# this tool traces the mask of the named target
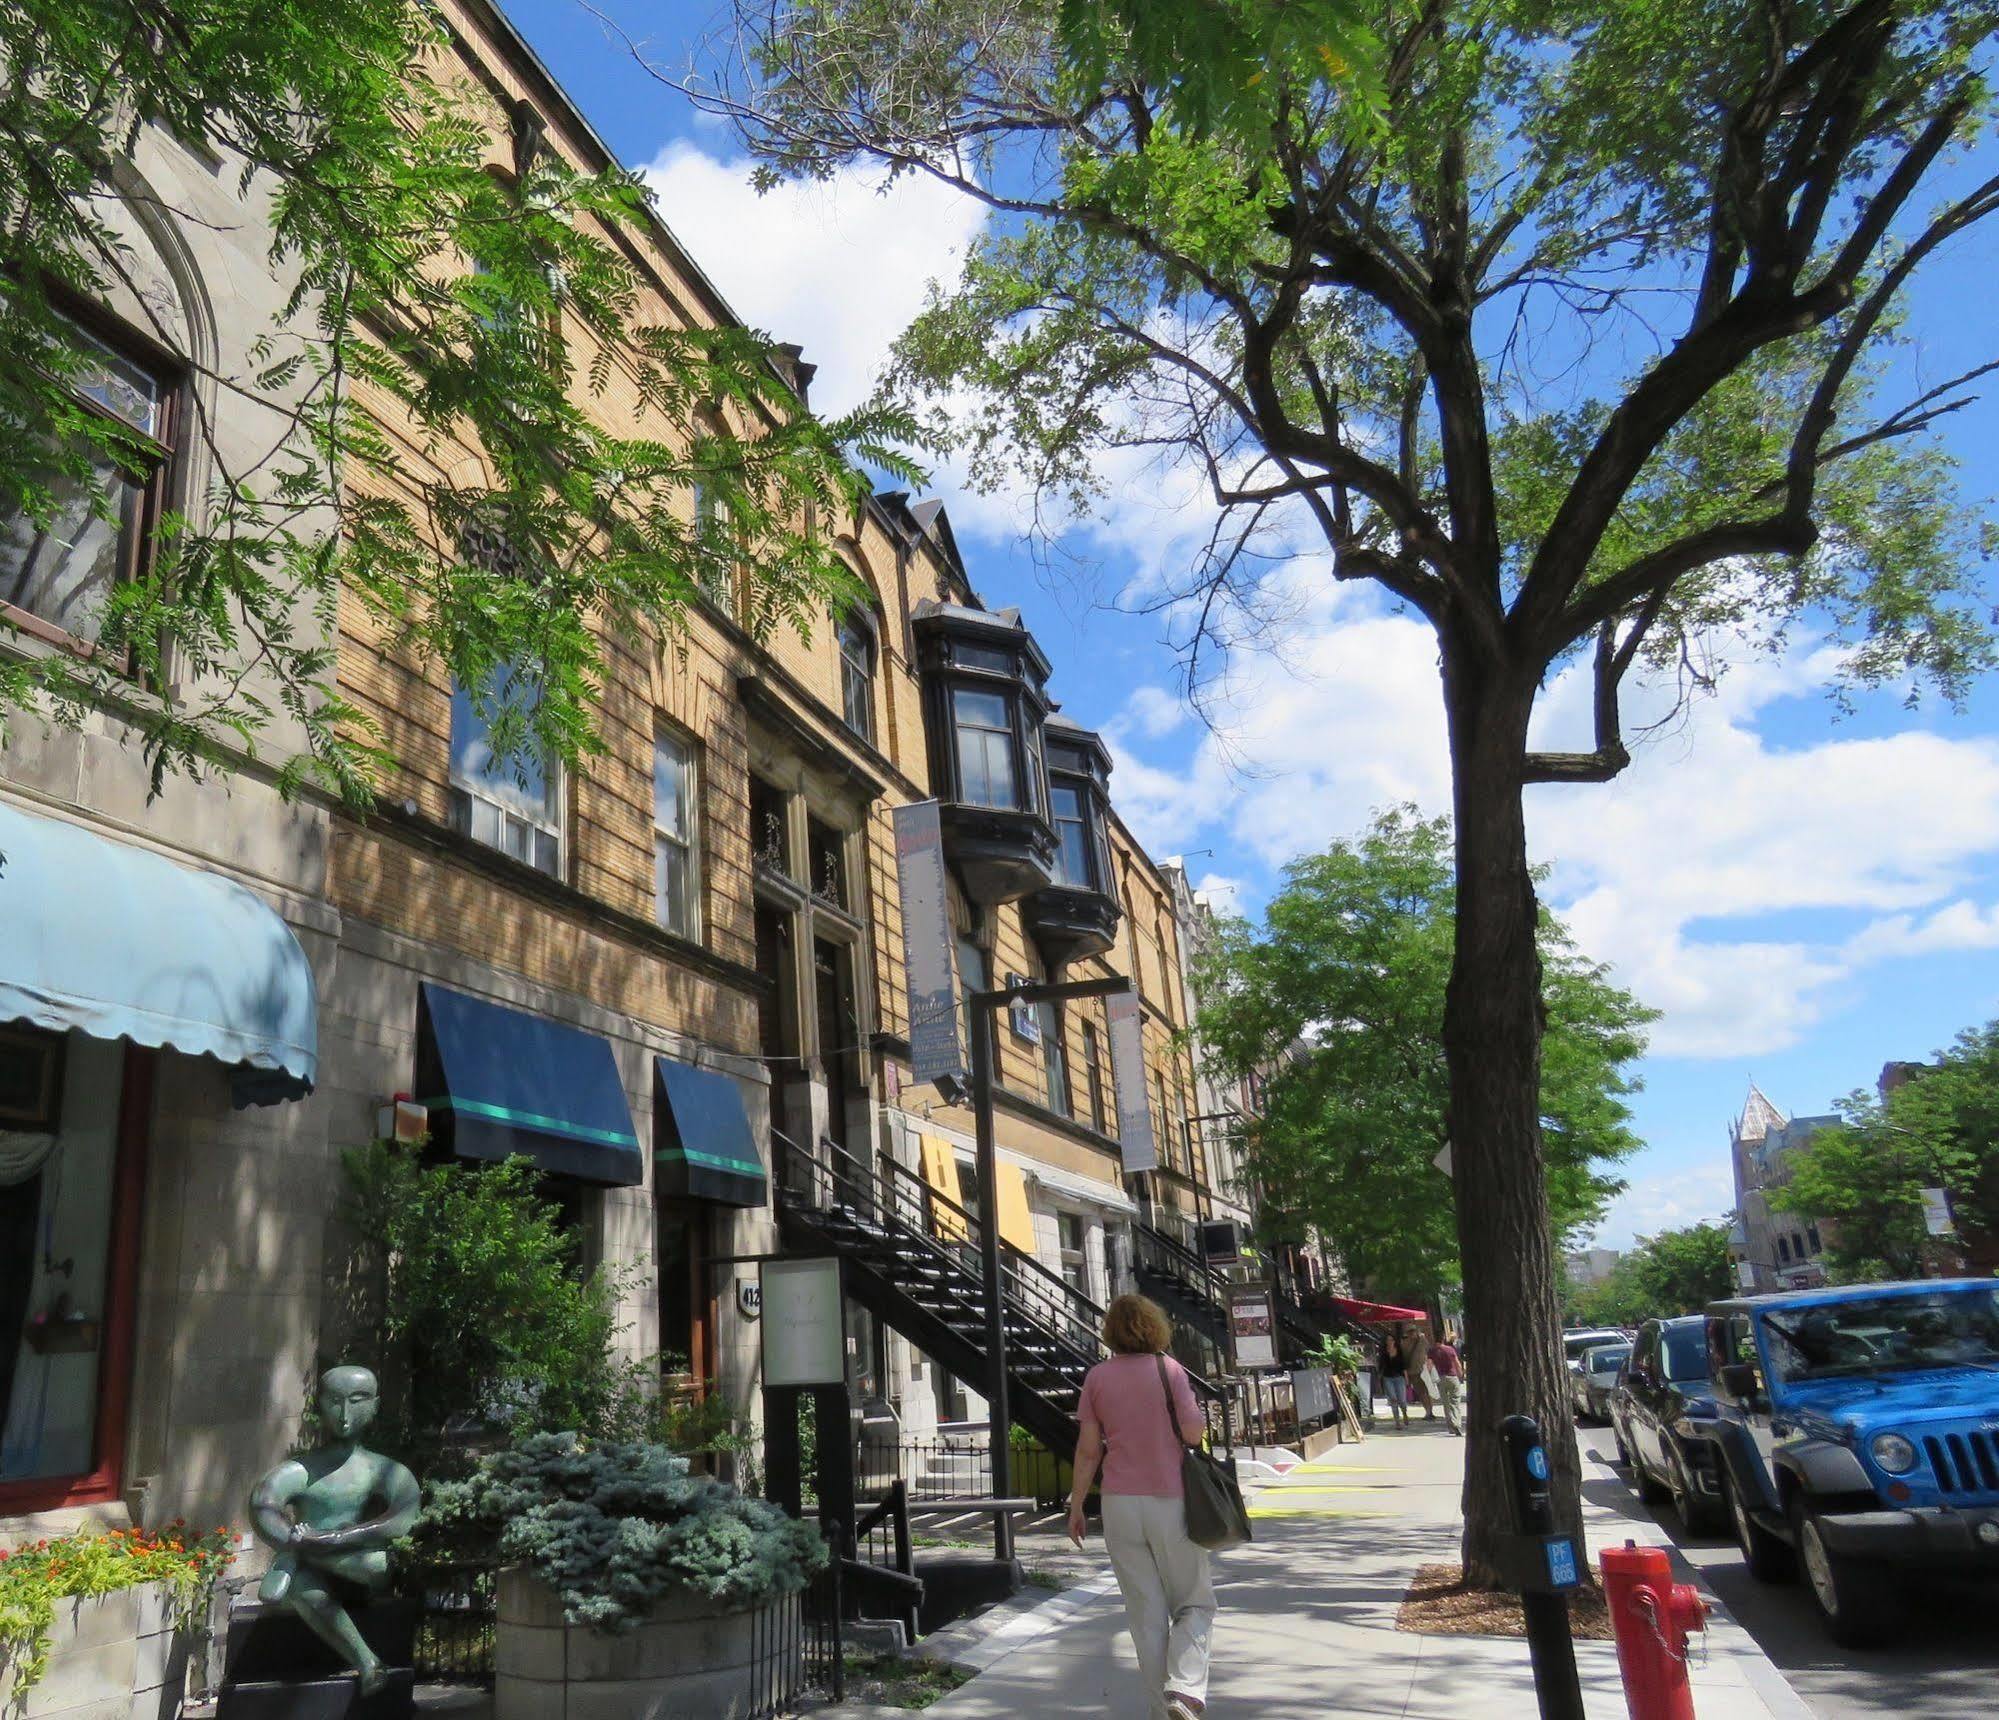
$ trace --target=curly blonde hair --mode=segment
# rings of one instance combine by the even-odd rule
[[[1115,1298],[1105,1311],[1103,1337],[1107,1345],[1117,1354],[1152,1354],[1164,1352],[1171,1342],[1173,1328],[1169,1317],[1156,1303],[1139,1294],[1124,1294]]]

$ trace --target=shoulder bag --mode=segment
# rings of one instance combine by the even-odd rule
[[[1224,1550],[1250,1542],[1253,1537],[1239,1482],[1230,1464],[1224,1463],[1207,1450],[1185,1444],[1163,1356],[1155,1356],[1171,1428],[1183,1451],[1182,1472],[1186,1530],[1190,1541],[1209,1550]]]

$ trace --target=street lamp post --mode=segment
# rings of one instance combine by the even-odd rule
[[[986,1295],[986,1331],[988,1362],[989,1454],[994,1499],[1011,1497],[1011,1424],[1006,1352],[1005,1299],[998,1217],[997,1170],[993,1096],[995,1065],[994,1017],[1016,1001],[1034,1004],[1105,997],[1130,991],[1130,978],[1121,977],[1057,984],[1022,984],[970,993],[969,1085],[975,1125],[976,1175],[981,1207],[981,1256]],[[1013,1523],[1003,1510],[995,1513],[995,1554],[1003,1562],[1013,1557]]]

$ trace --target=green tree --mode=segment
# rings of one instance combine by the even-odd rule
[[[180,435],[216,467],[204,497],[159,521],[157,557],[111,595],[93,654],[0,650],[0,723],[21,710],[64,724],[107,702],[137,726],[158,788],[167,774],[254,751],[280,711],[304,726],[304,753],[277,761],[288,789],[311,777],[365,800],[380,752],[332,677],[335,604],[342,593],[488,704],[496,752],[576,755],[597,745],[594,704],[603,669],[601,634],[668,639],[710,567],[749,546],[757,625],[809,622],[853,589],[818,522],[851,512],[864,485],[844,450],[908,470],[877,433],[907,422],[875,413],[822,425],[802,410],[763,336],[652,323],[627,248],[652,217],[641,183],[619,169],[574,173],[544,147],[530,112],[515,113],[513,176],[488,171],[493,103],[456,73],[445,19],[419,0],[19,0],[0,11],[0,182],[7,186],[0,273],[0,520],[43,528],[87,509],[111,521],[120,503],[106,466],[145,460],[145,440],[116,420],[78,407],[70,386],[89,359],[67,311],[131,281],[132,248],[106,206],[167,198],[169,187],[133,188],[133,144],[146,128],[211,149],[243,192],[246,222],[269,216],[271,269],[292,291],[284,322],[256,352],[257,374],[199,376]],[[266,445],[232,467],[229,416],[294,402]],[[622,428],[605,399],[614,377],[658,416]],[[697,481],[727,505],[692,519],[686,496]],[[460,478],[453,443],[478,450],[484,471]],[[744,542],[721,542],[713,520],[725,517]]]
[[[1292,863],[1259,928],[1239,918],[1222,922],[1214,948],[1196,965],[1197,1031],[1219,1073],[1233,1079],[1264,1071],[1264,1110],[1245,1137],[1245,1168],[1289,1225],[1310,1223],[1357,1281],[1386,1296],[1430,1302],[1460,1277],[1452,1183],[1432,1163],[1448,1139],[1449,1077],[1443,1035],[1454,920],[1450,825],[1406,808],[1382,813],[1361,837]],[[1540,936],[1548,1021],[1540,1103],[1549,1145],[1551,1216],[1563,1238],[1593,1224],[1622,1185],[1608,1168],[1637,1147],[1626,1100],[1637,1084],[1626,1068],[1643,1050],[1647,1012],[1578,952],[1559,922],[1543,910]]]
[[[446,1466],[449,1439],[478,1433],[504,1438],[564,1430],[632,1436],[651,1418],[635,1380],[614,1358],[616,1284],[600,1272],[585,1276],[576,1268],[576,1239],[561,1228],[557,1208],[536,1194],[540,1173],[523,1157],[492,1165],[428,1163],[411,1147],[378,1141],[344,1155],[345,1217],[359,1243],[347,1283],[348,1356],[378,1369],[384,1389],[381,1441],[425,1475]]]
[[[1621,1255],[1607,1278],[1598,1284],[1570,1287],[1567,1303],[1570,1320],[1584,1324],[1630,1326],[1651,1318],[1665,1318],[1703,1312],[1709,1302],[1725,1298],[1733,1292],[1728,1223],[1704,1222],[1639,1238],[1634,1248]]]
[[[1773,1206],[1830,1223],[1826,1257],[1831,1274],[1847,1280],[1915,1277],[1957,1253],[1929,1239],[1923,1212],[1922,1190],[1939,1187],[1947,1193],[1960,1239],[1974,1247],[1987,1245],[1999,1227],[1999,1021],[1963,1032],[1933,1063],[1883,1097],[1860,1090],[1838,1103],[1842,1122],[1819,1131],[1791,1160],[1789,1180],[1772,1194]]]
[[[736,0],[731,56],[700,93],[737,122],[767,177],[824,174],[857,161],[936,178],[994,210],[993,226],[900,344],[892,384],[985,482],[1023,473],[1059,504],[1088,508],[1106,454],[1146,453],[1199,474],[1215,506],[1210,546],[1160,598],[1189,650],[1245,637],[1275,568],[1304,549],[1433,627],[1452,769],[1457,921],[1445,1025],[1466,1301],[1490,1391],[1471,1400],[1465,1557],[1475,1579],[1496,1581],[1509,1520],[1497,1419],[1503,1404],[1559,1420],[1567,1384],[1554,1334],[1558,1289],[1541,1130],[1540,925],[1522,807],[1529,784],[1603,782],[1628,764],[1619,693],[1636,665],[1700,665],[1705,635],[1733,627],[1780,639],[1798,622],[1843,638],[1842,674],[1871,685],[1914,672],[1953,694],[1991,657],[1976,568],[1977,532],[1930,430],[1987,367],[1888,394],[1904,289],[1938,250],[1999,210],[1999,185],[1975,154],[1991,133],[1989,0],[1616,0],[1612,5],[1385,0],[1371,8],[1379,106],[1354,101],[1338,68],[1279,63],[1273,122],[1263,132],[1189,127],[1146,54],[1110,43],[1094,87],[1077,88],[1054,0]],[[1546,752],[1529,740],[1540,689],[1572,658],[1594,676],[1595,743],[1585,752]],[[1554,1485],[1563,1517],[1577,1523],[1578,1463],[1560,1444]]]

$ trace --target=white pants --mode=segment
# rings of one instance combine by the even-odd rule
[[[1215,1603],[1207,1551],[1186,1537],[1184,1501],[1179,1497],[1103,1494],[1102,1513],[1105,1542],[1124,1602],[1153,1717],[1163,1716],[1168,1693],[1205,1703]]]

